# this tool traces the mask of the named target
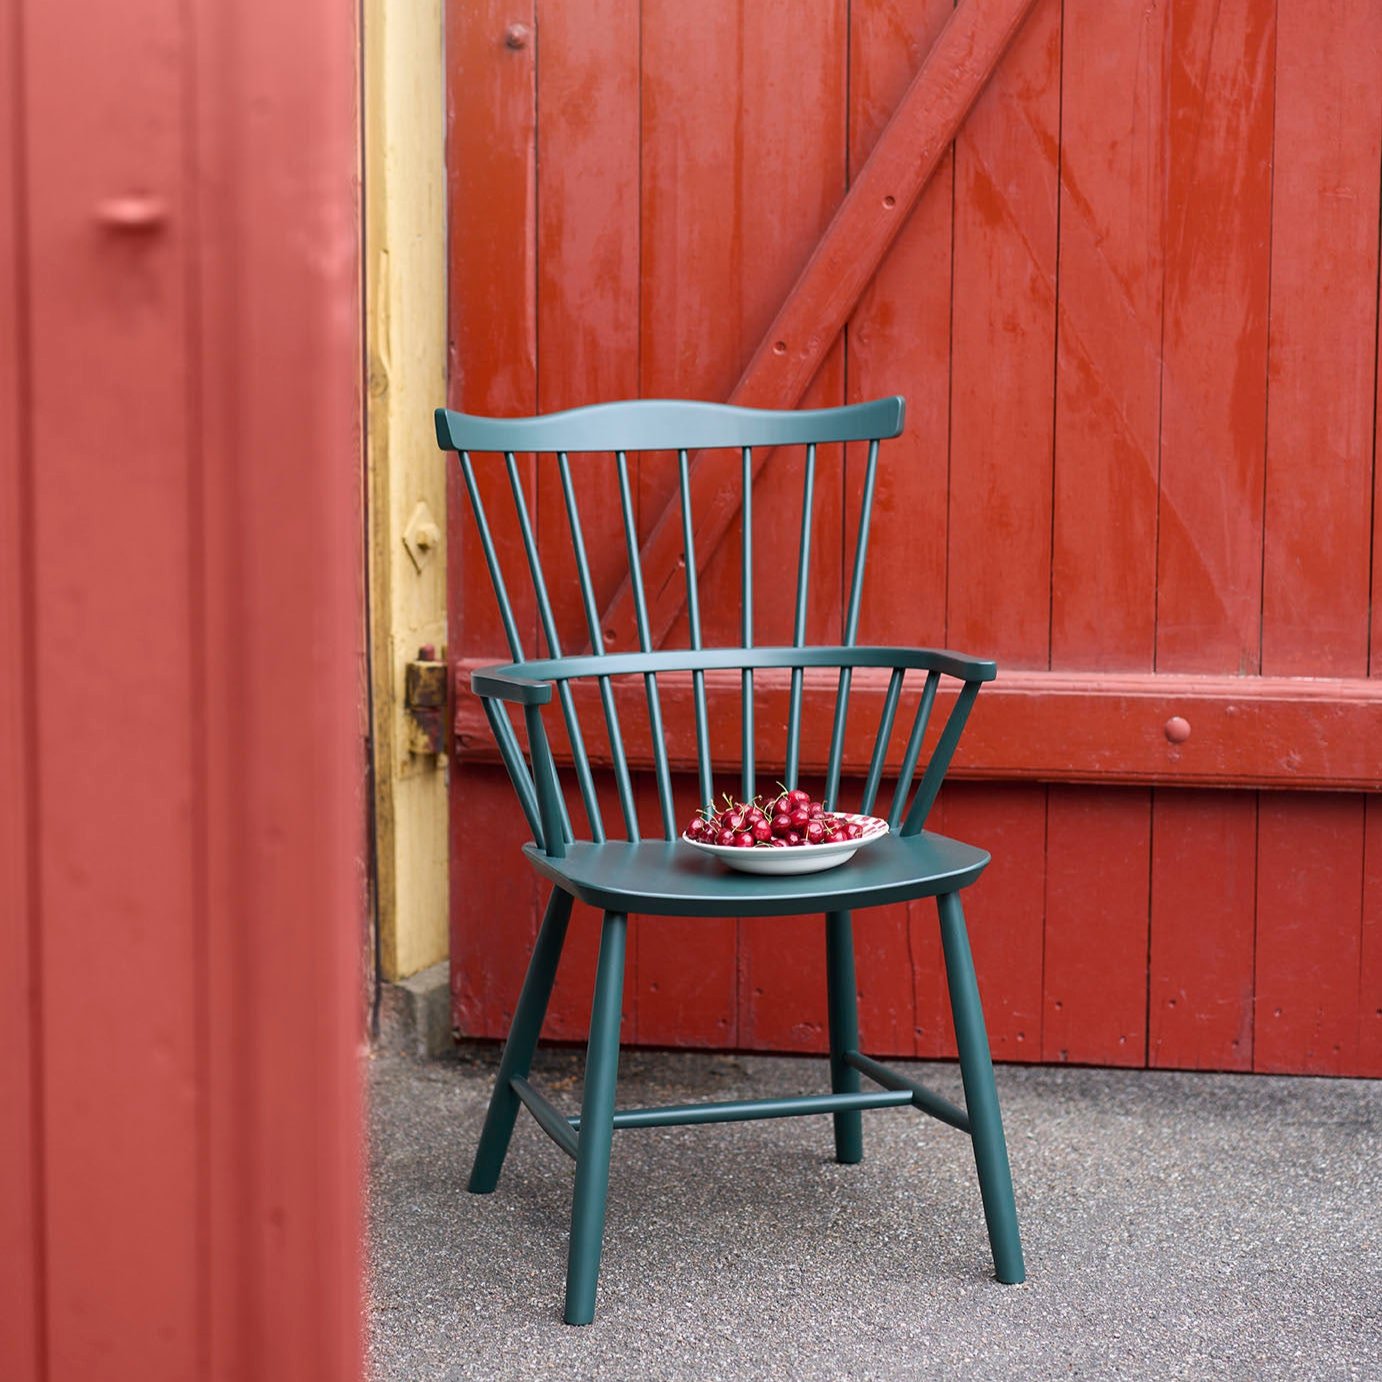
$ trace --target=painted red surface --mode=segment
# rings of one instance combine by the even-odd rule
[[[608,0],[583,12],[540,0],[523,17],[532,41],[505,44],[516,12],[451,3],[453,402],[470,410],[517,414],[641,394],[826,404],[896,392],[908,396],[908,433],[883,451],[862,638],[956,646],[996,657],[1001,679],[983,693],[940,807],[941,827],[991,847],[996,861],[968,901],[995,1048],[1003,1059],[1382,1074],[1376,800],[1382,781],[1382,696],[1377,673],[1377,224],[1382,141],[1382,15],[1363,7],[1156,0],[1134,7],[1038,0],[1014,37],[1004,35],[1021,3],[861,0],[808,7]],[[539,900],[515,858],[524,831],[464,685],[469,666],[505,654],[481,560],[460,504],[453,508],[453,653],[458,681],[453,947],[457,1021],[465,1032],[499,1035],[512,1004]],[[816,923],[649,921],[635,928],[626,1010],[634,1041],[819,1051],[824,992]],[[952,1050],[932,907],[917,905],[859,919],[865,1038],[880,1053],[942,1055]],[[828,638],[851,548],[862,455],[824,456],[813,630]],[[674,478],[663,460],[632,458],[654,597],[670,645],[685,637],[676,543],[655,536]],[[554,480],[525,461],[564,640],[586,643]],[[904,223],[884,231],[861,189],[899,110],[913,171],[929,169]],[[618,511],[592,469],[578,467],[605,626],[622,629]],[[796,545],[797,475],[769,460],[756,481],[758,583]],[[710,642],[736,642],[738,547],[732,506],[702,584]],[[587,917],[556,1000],[555,1035],[583,1034],[594,940]],[[668,688],[669,752],[683,769],[692,761],[687,696]],[[722,764],[736,760],[737,712],[713,714]],[[466,823],[495,812],[505,839],[473,843]],[[764,678],[764,754],[770,754],[779,688]],[[1002,54],[970,107],[976,53]],[[759,633],[785,627],[781,598],[765,595]],[[846,761],[861,766],[871,712],[861,710]],[[841,225],[852,272],[816,273],[841,250]],[[504,513],[505,485],[491,470],[490,511]],[[967,108],[951,147],[941,111]],[[859,679],[859,705],[876,705],[882,689]],[[500,544],[516,572],[521,552],[511,529]],[[793,350],[804,329],[811,367]]]
[[[353,17],[322,3],[287,8],[258,0],[197,7],[141,0],[90,9],[71,0],[24,1],[0,17],[0,658],[11,672],[0,707],[0,985],[0,1372],[7,1380],[349,1378],[359,1374],[360,1173],[358,1092],[361,811],[357,36]]]

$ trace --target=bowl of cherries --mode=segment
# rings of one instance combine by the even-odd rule
[[[684,842],[711,854],[733,869],[744,872],[781,875],[817,872],[843,864],[862,847],[888,834],[888,822],[876,817],[828,810],[803,789],[784,789],[774,798],[755,797],[752,802],[735,801],[726,794],[723,806],[706,805],[691,819],[681,837]]]

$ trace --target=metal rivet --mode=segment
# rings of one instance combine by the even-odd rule
[[[887,209],[893,209],[896,204],[895,196],[888,195],[883,198],[883,206]]]
[[[531,31],[528,26],[521,23],[515,23],[508,26],[505,32],[505,42],[507,47],[514,50],[520,50],[526,47],[531,36]]]
[[[787,347],[785,341],[779,340],[774,343],[773,348],[774,353],[778,355],[782,355],[786,353]]]
[[[1174,744],[1184,743],[1191,735],[1191,726],[1187,720],[1179,716],[1173,716],[1164,724],[1164,732],[1168,741]]]

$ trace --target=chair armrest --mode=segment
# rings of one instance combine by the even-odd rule
[[[916,650],[926,654],[926,670],[933,670],[971,682],[986,682],[994,680],[997,675],[997,664],[992,660],[979,658],[945,649]]]
[[[512,704],[541,706],[552,700],[552,683],[544,680],[535,680],[524,675],[519,664],[508,664],[478,669],[471,674],[471,688],[478,696],[498,699]]]

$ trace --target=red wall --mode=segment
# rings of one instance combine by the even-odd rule
[[[360,1198],[358,1079],[361,858],[357,39],[353,12],[328,3],[21,0],[0,12],[0,656],[0,1092],[0,1368],[6,1380],[344,1378],[358,1375]]]
[[[1038,0],[933,176],[800,401],[811,406],[901,392],[909,399],[907,435],[885,449],[862,639],[950,645],[999,660],[941,806],[941,828],[992,848],[996,863],[971,895],[974,942],[997,1055],[1005,1059],[1382,1075],[1382,809],[1382,720],[1376,445],[1379,167],[1382,163],[1382,11],[1364,5]],[[450,7],[453,404],[513,415],[632,395],[728,398],[944,24],[950,0],[839,0],[814,6],[612,0],[575,8],[546,0],[506,7],[453,1]],[[452,651],[458,662],[453,938],[455,1016],[463,1032],[497,1036],[507,1022],[540,900],[516,853],[526,833],[465,690],[466,665],[506,654],[460,490],[452,507]],[[821,1050],[824,983],[815,930],[783,967],[793,923],[647,921],[634,930],[626,1008],[636,1042]],[[865,1041],[884,1054],[948,1053],[933,909],[919,905],[860,918]],[[855,458],[822,456],[822,588],[838,587],[858,483]],[[594,931],[585,925],[557,997],[551,1031],[575,1039],[587,1015]],[[796,550],[796,477],[768,468],[755,512],[786,514],[763,550]],[[564,540],[556,481],[528,467],[543,548],[555,563]],[[586,528],[607,599],[618,561],[617,511],[610,500]],[[673,483],[668,467],[642,461],[635,474],[645,536]],[[580,627],[574,589],[555,579],[564,629]],[[1163,734],[1175,714],[1193,723],[1183,748]],[[513,531],[503,538],[515,578],[523,560]],[[729,544],[719,557],[732,588],[738,560]]]

